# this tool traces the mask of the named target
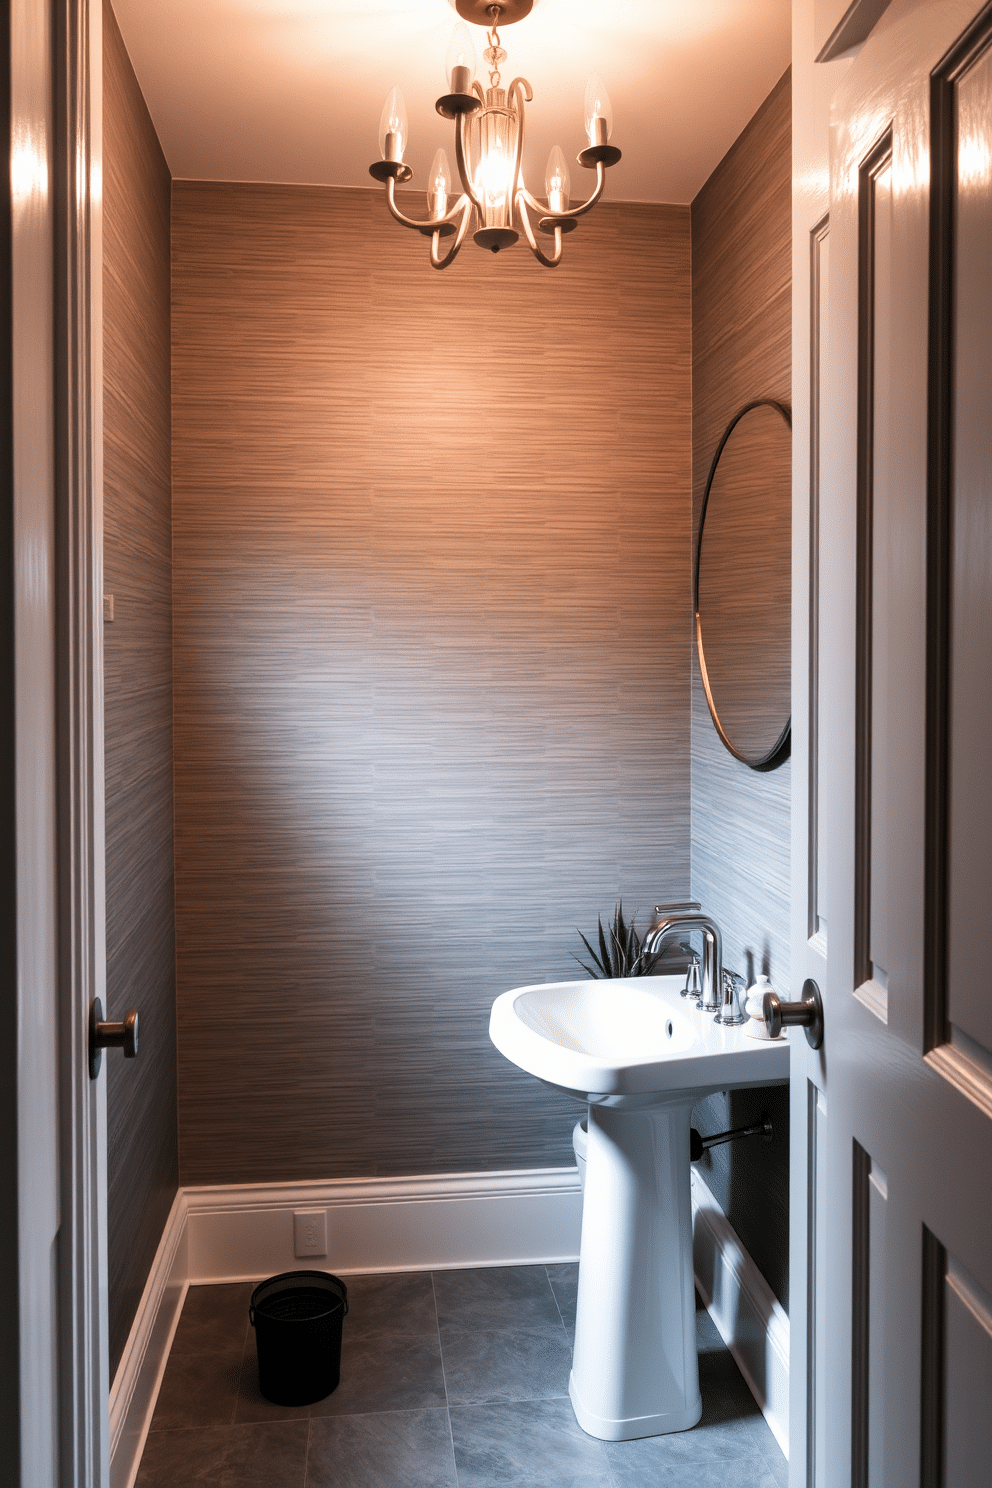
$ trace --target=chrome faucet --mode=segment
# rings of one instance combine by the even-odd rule
[[[701,1010],[717,1013],[721,1007],[722,969],[722,944],[720,931],[712,917],[696,911],[686,911],[679,907],[658,906],[662,917],[646,934],[642,949],[649,954],[656,953],[664,940],[676,933],[700,931],[703,937],[702,994]]]

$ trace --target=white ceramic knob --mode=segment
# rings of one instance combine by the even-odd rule
[[[775,990],[767,976],[760,973],[753,984],[747,989],[745,1010],[749,1020],[745,1031],[748,1036],[757,1039],[767,1040],[771,1037],[765,1026],[763,1007],[764,995]]]

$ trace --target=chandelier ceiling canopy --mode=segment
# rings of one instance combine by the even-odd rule
[[[407,184],[414,173],[403,157],[408,141],[408,119],[401,91],[394,85],[386,99],[379,130],[380,158],[369,167],[371,176],[385,185],[388,209],[397,221],[431,238],[431,264],[440,270],[452,263],[474,221],[474,243],[495,253],[517,242],[521,229],[532,252],[543,265],[554,268],[561,260],[563,236],[577,227],[579,218],[596,204],[604,190],[606,169],[621,159],[621,151],[611,144],[612,108],[603,81],[596,73],[588,79],[585,96],[585,125],[588,143],[577,157],[579,165],[596,172],[596,183],[587,201],[571,206],[569,168],[562,149],[556,144],[549,155],[545,176],[546,202],[539,201],[527,188],[523,179],[524,107],[534,97],[529,82],[518,76],[504,88],[500,69],[508,56],[501,43],[499,28],[521,20],[530,13],[535,0],[456,0],[456,9],[463,18],[455,27],[446,59],[449,91],[436,101],[437,113],[454,123],[455,162],[461,189],[457,196],[446,152],[439,148],[430,171],[427,189],[429,218],[416,221],[399,210],[395,186]],[[475,48],[467,21],[487,28],[488,45],[482,53],[490,73],[487,89],[476,78]],[[531,213],[537,217],[536,230],[549,240],[546,252],[537,239]]]

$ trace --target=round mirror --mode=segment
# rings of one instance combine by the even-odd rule
[[[720,442],[709,473],[700,520],[694,586],[697,649],[704,688],[714,725],[725,746],[739,759],[755,769],[772,769],[788,756],[791,708],[790,652],[791,648],[791,418],[787,407],[763,399],[745,405],[731,421]]]

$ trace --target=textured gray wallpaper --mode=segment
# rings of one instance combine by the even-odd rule
[[[539,1166],[571,1162],[570,1130],[580,1111],[511,1066],[488,1043],[491,999],[511,985],[581,975],[569,954],[620,894],[646,918],[657,897],[685,895],[689,885],[690,257],[688,208],[602,204],[567,242],[564,266],[547,272],[521,248],[495,258],[470,246],[444,275],[430,270],[423,240],[389,222],[380,192],[175,182],[173,197],[174,599],[180,1154],[183,1183],[281,1180]]]
[[[121,1355],[178,1184],[173,849],[171,562],[170,481],[170,366],[169,173],[109,5],[104,10],[104,586],[115,598],[115,619],[104,635],[105,681],[107,909],[107,1016],[119,1020],[130,1005],[139,1008],[139,1057],[132,1062],[113,1052],[106,1057],[108,1088],[108,1229],[110,1360],[112,1374]]]
[[[693,509],[696,528],[712,456],[728,421],[743,404],[759,397],[791,402],[791,73],[787,73],[718,167],[692,204],[693,280]],[[692,722],[692,893],[722,926],[725,964],[748,976],[765,969],[782,995],[790,993],[790,761],[769,773],[754,772],[727,752],[712,725],[693,649]],[[756,1140],[716,1148],[702,1160],[702,1173],[779,1299],[788,1305],[788,1089],[715,1096],[696,1109],[695,1123],[706,1133],[746,1124],[766,1110],[772,1115],[777,1138],[768,1148]]]

